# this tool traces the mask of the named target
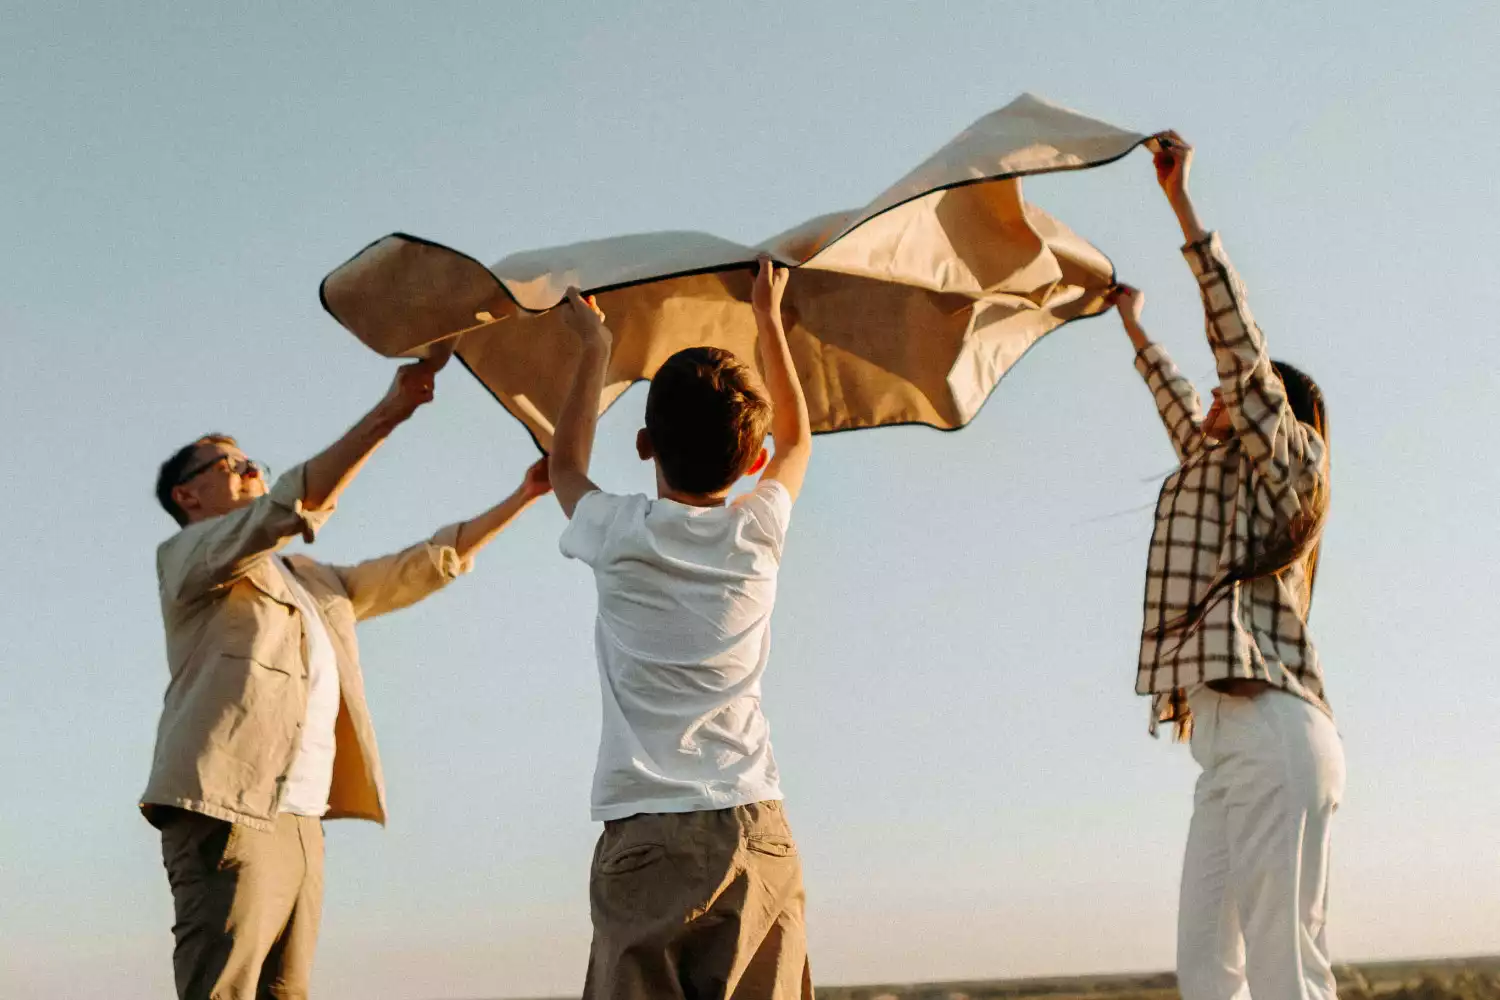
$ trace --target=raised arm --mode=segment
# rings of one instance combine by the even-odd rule
[[[1134,287],[1121,284],[1112,291],[1111,300],[1116,306],[1125,329],[1137,353],[1135,363],[1153,395],[1161,418],[1180,461],[1200,449],[1204,443],[1200,398],[1190,381],[1183,377],[1164,348],[1150,340],[1140,322],[1145,295]]]
[[[598,488],[588,477],[588,473],[606,370],[612,345],[612,336],[605,324],[605,317],[592,298],[584,299],[577,288],[568,288],[566,303],[561,306],[569,326],[578,337],[581,352],[554,431],[553,449],[548,461],[551,486],[566,516],[571,519],[579,499]]]
[[[248,574],[252,568],[299,536],[310,541],[331,512],[309,510],[303,503],[305,466],[296,466],[280,476],[268,492],[243,507],[215,517],[192,523],[162,543],[157,552],[157,571],[162,599],[176,603],[195,600]]]
[[[529,506],[549,491],[546,457],[529,466],[521,484],[503,501],[472,519],[442,529],[430,539],[402,551],[345,567],[331,567],[352,603],[357,619],[361,620],[404,608],[435,592],[472,567],[475,556]]]
[[[781,314],[782,297],[789,277],[789,269],[775,267],[768,255],[758,259],[758,270],[752,294],[752,303],[758,330],[758,345],[767,389],[772,406],[771,427],[775,452],[761,478],[780,482],[794,501],[800,492],[812,451],[812,436],[807,406],[787,341]]]
[[[158,577],[163,595],[172,600],[189,600],[242,578],[254,566],[300,535],[308,542],[332,511],[338,496],[379,444],[433,395],[433,371],[423,362],[401,366],[384,398],[343,436],[316,457],[282,475],[270,491],[242,508],[192,524],[162,545],[158,553]]]
[[[455,547],[460,558],[466,562],[471,560],[527,508],[551,490],[549,475],[549,458],[543,457],[528,467],[521,483],[507,498],[483,513],[459,526]]]
[[[321,510],[334,507],[338,497],[357,474],[371,455],[395,429],[412,416],[416,409],[433,398],[435,369],[428,361],[418,361],[400,366],[385,397],[335,443],[306,463],[303,502],[310,510]]]
[[[1157,177],[1180,223],[1186,242],[1183,252],[1198,282],[1207,322],[1207,331],[1220,380],[1221,395],[1237,439],[1254,464],[1278,509],[1289,518],[1301,514],[1305,505],[1302,493],[1316,484],[1325,460],[1325,442],[1297,419],[1287,399],[1285,388],[1273,367],[1264,338],[1250,310],[1243,285],[1217,235],[1203,227],[1187,190],[1193,150],[1176,132],[1166,132],[1152,139]]]

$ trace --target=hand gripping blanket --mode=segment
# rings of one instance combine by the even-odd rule
[[[1050,215],[1021,199],[1021,176],[1097,166],[1122,157],[1147,138],[1025,95],[983,117],[863,208],[821,216],[752,247],[694,231],[638,234],[514,254],[488,268],[460,252],[399,232],[376,241],[324,278],[320,292],[325,309],[368,346],[387,357],[458,358],[547,451],[579,349],[556,307],[570,284],[597,295],[615,339],[600,410],[682,348],[712,344],[757,365],[756,328],[749,302],[754,260],[761,251],[794,268],[782,313],[815,433],[913,423],[954,430],[970,422],[1004,374],[1038,339],[1065,322],[1103,312],[1114,269],[1107,257]]]

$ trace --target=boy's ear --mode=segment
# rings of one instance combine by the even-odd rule
[[[754,475],[762,471],[766,466],[769,460],[769,452],[763,447],[754,461],[744,474],[746,476]]]
[[[639,428],[636,438],[636,447],[639,458],[643,461],[650,461],[655,457],[654,448],[647,428]]]

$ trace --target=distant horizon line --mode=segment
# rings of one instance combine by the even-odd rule
[[[1018,998],[1027,986],[1048,988],[1041,992],[1063,994],[1062,990],[1054,988],[1075,984],[1087,984],[1095,988],[1088,992],[1112,992],[1130,989],[1175,987],[1175,970],[1138,970],[1037,976],[884,981],[816,986],[816,990],[937,989],[984,985],[1016,988]],[[1334,971],[1353,970],[1361,973],[1410,966],[1414,969],[1477,966],[1483,971],[1500,972],[1500,952],[1476,955],[1435,955],[1377,959],[1356,959],[1334,963]],[[443,1000],[573,1000],[568,996],[536,997],[532,996],[445,998]],[[1158,985],[1151,980],[1163,980]]]

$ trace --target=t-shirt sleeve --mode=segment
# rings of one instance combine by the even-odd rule
[[[598,565],[605,554],[610,536],[620,514],[626,507],[630,498],[595,490],[584,494],[575,505],[573,515],[561,536],[559,546],[561,553],[566,557],[580,560],[592,567]]]
[[[739,506],[750,515],[751,534],[761,536],[774,550],[778,558],[781,554],[793,506],[791,495],[784,485],[776,480],[763,480],[758,486],[739,501]]]

